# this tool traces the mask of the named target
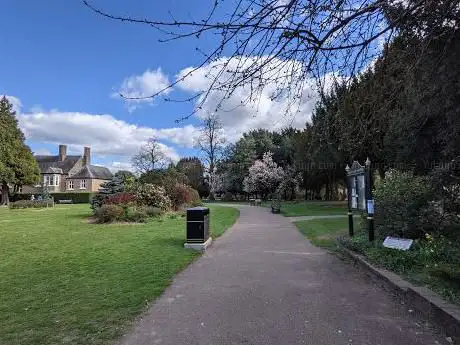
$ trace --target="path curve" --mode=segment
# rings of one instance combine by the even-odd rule
[[[267,208],[238,205],[231,205],[240,209],[240,218],[223,236],[216,240],[204,255],[177,276],[173,283],[136,324],[129,334],[120,340],[120,345],[153,345],[157,344],[176,345],[285,345],[305,344],[318,345],[354,344],[365,345],[420,345],[447,344],[445,338],[411,311],[348,264],[323,250],[312,246],[298,231],[288,218],[271,214]]]

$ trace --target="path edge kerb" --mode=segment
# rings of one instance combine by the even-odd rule
[[[387,270],[375,267],[364,259],[364,257],[342,246],[340,251],[344,253],[375,282],[387,290],[394,293],[406,303],[412,306],[419,312],[432,322],[438,325],[449,336],[455,339],[456,342],[460,341],[460,307],[447,302],[428,288],[415,286],[403,279],[398,275]]]

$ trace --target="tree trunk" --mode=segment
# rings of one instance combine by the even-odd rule
[[[9,203],[9,187],[6,182],[3,182],[2,187],[1,202],[0,204],[3,205],[8,205]]]

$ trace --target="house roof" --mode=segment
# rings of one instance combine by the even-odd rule
[[[63,170],[60,168],[52,167],[47,168],[44,172],[43,170],[43,173],[56,174],[63,174]]]
[[[90,165],[85,165],[80,171],[73,175],[67,178],[68,179],[99,179],[108,180],[112,178],[113,176],[111,172],[108,168],[100,166]]]
[[[55,173],[68,173],[71,168],[77,163],[81,156],[75,155],[66,156],[66,157],[63,161],[59,161],[59,156],[47,156],[39,155],[34,157],[37,161],[37,162],[42,173],[46,173],[50,168],[54,168],[61,169],[61,172],[49,171]]]

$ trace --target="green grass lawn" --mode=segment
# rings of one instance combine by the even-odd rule
[[[315,245],[321,247],[328,248],[332,248],[336,246],[337,242],[336,240],[338,236],[342,236],[348,234],[348,218],[331,218],[329,219],[319,219],[304,221],[300,221],[295,223],[295,224],[303,235],[304,235]]]
[[[144,224],[106,225],[88,224],[87,217],[91,214],[88,205],[62,205],[52,209],[34,210],[16,210],[0,209],[0,344],[49,345],[65,344],[80,345],[107,344],[124,333],[127,327],[140,312],[169,285],[174,275],[198,256],[197,252],[183,248],[185,236],[185,217],[167,217]],[[238,218],[238,209],[211,206],[211,229],[214,237],[221,235]]]
[[[343,202],[337,202],[333,201],[329,202],[317,201],[303,201],[298,203],[290,202],[283,202],[281,206],[281,214],[288,217],[295,216],[306,216],[329,215],[347,215],[347,204]],[[270,206],[270,203],[267,204]]]

